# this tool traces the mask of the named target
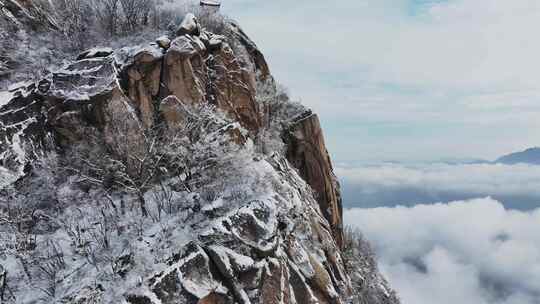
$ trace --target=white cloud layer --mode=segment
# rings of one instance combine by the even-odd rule
[[[404,187],[423,188],[431,190],[464,192],[469,193],[482,192],[494,194],[509,194],[540,193],[540,166],[523,164],[512,165],[496,164],[453,164],[436,163],[432,164],[423,164],[414,166],[397,164],[388,164],[377,166],[368,166],[357,168],[336,168],[337,174],[358,185],[363,185],[367,188],[397,188]]]
[[[453,202],[448,204],[420,205],[409,208],[404,207],[367,209],[354,209],[345,211],[345,222],[358,228],[372,241],[379,256],[381,268],[402,299],[404,304],[540,304],[540,230],[540,209],[528,212],[506,210],[501,203],[490,198],[465,201]]]
[[[471,198],[482,196],[491,196],[504,201],[507,207],[523,209],[529,209],[540,206],[540,166],[522,164],[514,165],[492,164],[441,164],[441,163],[413,165],[389,164],[354,167],[336,167],[336,172],[343,182],[343,186],[346,205],[357,207],[391,206],[401,204],[430,203],[436,201],[446,201]]]

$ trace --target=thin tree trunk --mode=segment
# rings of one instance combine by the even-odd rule
[[[146,203],[143,195],[140,191],[138,194],[138,198],[140,206],[140,207],[143,217],[147,217],[148,215],[148,213],[146,207]]]
[[[5,300],[4,298],[6,286],[7,284],[7,272],[8,271],[4,270],[0,273],[0,300]]]

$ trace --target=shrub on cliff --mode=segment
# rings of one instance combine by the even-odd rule
[[[343,257],[345,266],[350,276],[353,289],[353,295],[352,299],[353,303],[362,304],[383,304],[400,303],[396,293],[390,288],[388,283],[384,277],[380,274],[377,263],[377,258],[374,251],[369,242],[359,230],[347,226],[344,232],[344,245],[342,257]]]
[[[282,137],[282,132],[289,127],[293,120],[309,110],[300,103],[295,101],[290,100],[287,90],[284,86],[275,83],[273,79],[258,80],[256,90],[256,100],[259,104],[260,114],[263,119],[263,127],[257,139],[257,143],[261,153],[270,154],[274,152],[284,153],[285,146]]]

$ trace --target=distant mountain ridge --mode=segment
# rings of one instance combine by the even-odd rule
[[[527,164],[540,165],[540,147],[534,147],[523,151],[509,154],[501,157],[497,159],[494,163],[509,164],[514,164],[523,163]]]

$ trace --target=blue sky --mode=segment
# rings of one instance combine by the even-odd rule
[[[223,0],[223,8],[226,13],[239,21],[264,52],[277,79],[290,89],[291,95],[318,112],[323,123],[330,152],[336,161],[427,160],[451,158],[495,158],[500,155],[538,145],[540,134],[540,84],[538,80],[540,44],[533,30],[540,25],[540,2],[529,0],[506,1],[502,0],[468,1],[387,0],[293,1]]]

